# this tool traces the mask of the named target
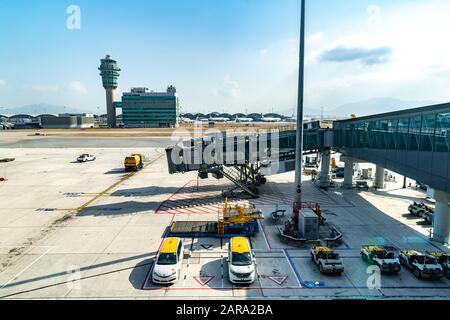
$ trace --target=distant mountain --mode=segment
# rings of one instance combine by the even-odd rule
[[[324,114],[334,115],[339,117],[342,116],[350,116],[351,114],[355,114],[358,116],[363,116],[382,113],[396,111],[406,109],[431,105],[439,103],[435,101],[430,100],[422,101],[411,101],[403,100],[392,98],[374,98],[368,100],[352,103],[345,104],[331,110],[324,111]]]
[[[10,108],[6,107],[0,107],[0,113],[3,113],[7,115],[24,114],[38,115],[41,114],[48,114],[71,113],[82,113],[84,112],[74,108],[66,107],[58,105],[47,104],[41,103],[43,104],[37,104],[27,105],[19,107],[14,107]]]

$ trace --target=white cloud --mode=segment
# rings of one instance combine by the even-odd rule
[[[324,38],[324,33],[322,32],[317,32],[308,36],[307,41],[310,42],[314,43],[322,41]]]
[[[0,87],[5,86],[6,86],[7,83],[6,80],[0,79]]]
[[[83,83],[79,81],[73,81],[69,83],[67,87],[68,89],[68,90],[72,91],[76,93],[80,93],[83,94],[87,93],[87,89]]]
[[[231,79],[231,74],[229,73],[227,74],[226,74],[222,83],[220,87],[213,90],[213,94],[216,96],[223,96],[227,97],[236,98],[240,97],[241,93],[239,84],[235,80]]]
[[[30,85],[26,84],[28,85],[24,85],[24,88],[29,89],[36,92],[57,92],[59,89],[59,87],[55,85],[50,85],[34,84]]]
[[[389,62],[391,54],[393,53],[393,48],[386,46],[370,48],[360,47],[356,47],[336,46],[336,47],[328,49],[322,52],[319,57],[320,61],[325,61],[341,63],[346,62],[352,62],[356,61],[366,65],[373,65],[385,63]]]
[[[445,40],[450,29],[450,2],[432,2],[415,5],[391,5],[383,11],[378,7],[367,8],[368,18],[361,26],[354,26],[357,31],[332,38],[328,37],[319,45],[307,52],[307,98],[310,107],[325,106],[334,106],[352,101],[387,96],[408,100],[448,100],[448,93],[445,87],[450,85],[450,42]],[[382,59],[365,61],[365,56],[374,54]],[[328,63],[321,60],[346,61],[349,63]],[[326,59],[319,59],[327,52]],[[361,48],[358,50],[349,50],[349,48]],[[388,61],[390,63],[370,63]],[[377,28],[372,27],[379,22]]]
[[[268,50],[269,49],[265,48],[260,50],[260,54],[261,56],[265,56],[268,52]]]

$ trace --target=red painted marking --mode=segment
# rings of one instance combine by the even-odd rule
[[[275,276],[267,276],[265,277],[271,280],[277,284],[281,286],[286,280],[287,280],[288,276],[281,276],[283,277],[277,276],[279,277]]]
[[[195,280],[202,286],[204,286],[210,282],[215,276],[193,276],[194,280]],[[206,280],[201,280],[204,279]]]

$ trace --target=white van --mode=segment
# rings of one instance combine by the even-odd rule
[[[233,237],[230,241],[229,248],[229,252],[227,260],[228,262],[229,276],[230,282],[237,284],[253,283],[256,277],[255,259],[250,246],[249,240],[245,237]]]
[[[183,256],[184,252],[183,248],[183,242],[181,238],[167,238],[164,242],[160,251],[156,259],[152,274],[152,281],[157,284],[171,284],[176,282],[180,277],[181,269],[183,261]]]

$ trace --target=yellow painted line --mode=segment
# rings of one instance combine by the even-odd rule
[[[140,171],[136,171],[130,173],[123,177],[118,181],[103,191],[99,193],[94,197],[79,207],[74,209],[57,209],[60,211],[75,211],[75,213],[78,213],[82,211],[88,206],[94,202],[101,197],[106,195],[111,194],[110,191],[125,181],[132,177]],[[157,149],[157,151],[160,155],[154,158],[145,164],[143,168],[144,169],[148,166],[152,164],[160,159],[165,155],[163,153],[162,155]]]

